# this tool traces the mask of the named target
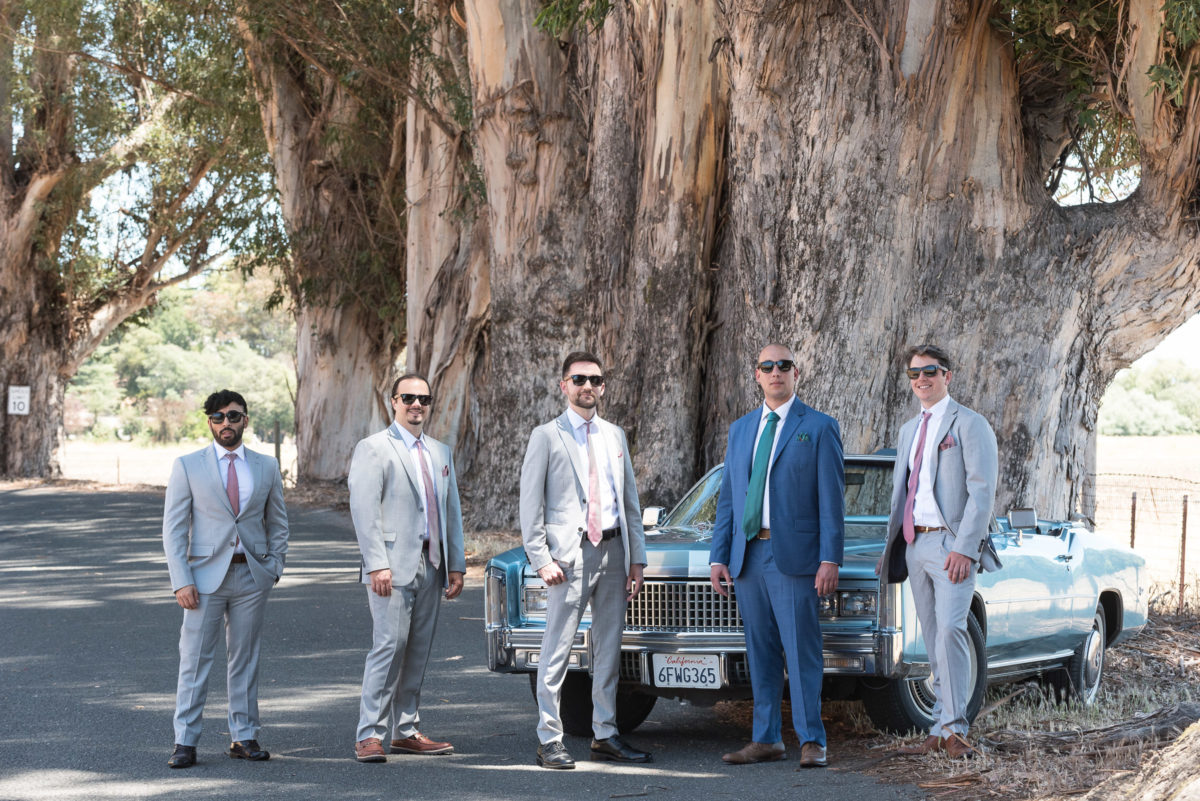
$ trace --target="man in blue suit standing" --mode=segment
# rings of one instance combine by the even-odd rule
[[[743,620],[754,702],[752,741],[742,749],[722,756],[727,763],[745,764],[783,759],[781,706],[785,664],[789,678],[793,724],[801,744],[800,767],[823,767],[827,764],[825,732],[820,713],[823,662],[817,598],[834,592],[843,555],[844,525],[844,467],[839,425],[833,418],[807,406],[794,395],[799,372],[789,349],[777,343],[763,347],[755,364],[755,379],[764,393],[764,405],[734,422],[730,428],[710,554],[711,585],[722,596],[736,579],[738,607]]]

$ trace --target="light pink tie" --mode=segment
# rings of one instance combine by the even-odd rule
[[[600,527],[600,486],[598,466],[591,440],[591,424],[589,420],[585,425],[586,438],[589,464],[588,480],[589,478],[587,521],[587,532],[588,540],[594,545],[598,545],[601,541],[602,535]]]
[[[240,492],[237,474],[235,468],[235,462],[237,457],[235,453],[229,453],[224,457],[228,460],[227,479],[226,485],[227,495],[229,500],[235,517],[240,513]]]
[[[906,543],[911,544],[915,541],[914,508],[920,470],[923,460],[924,447],[927,431],[927,426],[931,413],[922,411],[922,419],[914,459],[907,486],[907,495],[904,507],[903,518],[903,533]]]
[[[417,440],[419,459],[424,487],[429,535],[428,545],[429,559],[432,566],[436,570],[440,563],[440,519],[437,498],[432,478],[424,455],[428,450],[422,440]]]

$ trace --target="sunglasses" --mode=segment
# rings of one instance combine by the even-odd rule
[[[586,383],[590,383],[593,387],[598,387],[604,384],[605,377],[602,375],[591,375],[573,374],[568,377],[575,386],[582,386]]]
[[[431,405],[432,401],[432,395],[425,394],[401,393],[396,396],[401,400],[402,404],[408,406],[416,402],[423,406],[427,407]]]
[[[905,369],[905,373],[910,380],[916,380],[922,375],[929,377],[935,377],[939,371],[946,372],[950,371],[940,365],[934,364],[916,368],[910,367]]]
[[[217,412],[208,415],[208,419],[215,424],[221,424],[228,420],[231,424],[236,424],[240,422],[248,416],[244,413],[235,410],[227,413],[223,412]]]
[[[755,367],[763,373],[771,373],[777,366],[780,371],[785,373],[791,371],[795,364],[793,360],[784,359],[782,360],[767,360],[755,364]]]

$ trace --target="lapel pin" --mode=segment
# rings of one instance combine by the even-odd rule
[[[442,472],[443,477],[447,477],[449,474],[449,466],[444,464]]]

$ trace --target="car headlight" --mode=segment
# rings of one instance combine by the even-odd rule
[[[872,591],[839,591],[837,595],[838,603],[838,614],[842,616],[854,617],[859,616],[875,616],[877,612],[877,593]]]
[[[506,622],[507,612],[507,597],[505,575],[504,570],[494,567],[489,567],[487,577],[485,593],[486,626],[497,627],[502,625]]]
[[[834,617],[837,615],[836,606],[836,598],[832,595],[827,596],[820,596],[818,599],[818,609],[820,617]]]
[[[539,587],[526,587],[522,590],[523,614],[528,618],[545,619],[548,602],[548,588],[543,586]]]

